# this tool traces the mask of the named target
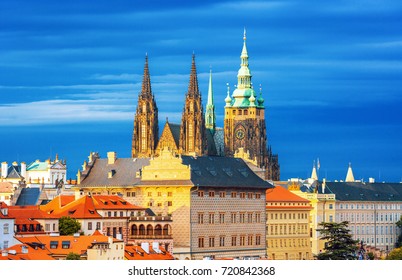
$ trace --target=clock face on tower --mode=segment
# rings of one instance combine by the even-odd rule
[[[245,133],[244,129],[240,128],[236,130],[235,134],[236,138],[240,140],[244,138],[245,134]]]

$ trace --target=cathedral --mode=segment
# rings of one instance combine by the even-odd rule
[[[280,169],[277,155],[273,154],[268,142],[266,130],[264,101],[261,88],[258,97],[253,88],[251,80],[252,75],[248,66],[248,54],[246,46],[246,34],[244,33],[240,67],[238,71],[238,84],[231,96],[229,86],[225,100],[224,129],[216,127],[215,107],[213,99],[212,72],[210,73],[206,108],[204,116],[201,94],[198,84],[195,57],[193,53],[188,89],[185,95],[181,124],[170,123],[167,118],[161,135],[159,137],[158,114],[158,109],[152,89],[147,56],[145,58],[144,72],[141,91],[138,96],[138,102],[134,120],[131,154],[132,158],[142,158],[157,157],[163,149],[167,149],[178,155],[184,155],[197,157],[202,156],[218,156],[242,158],[261,177],[267,180],[280,181]]]

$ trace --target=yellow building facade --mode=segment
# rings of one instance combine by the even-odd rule
[[[310,214],[312,208],[309,201],[294,194],[279,185],[272,189],[267,190],[266,194],[267,236],[267,254],[270,259],[277,260],[308,260],[313,258],[310,242],[309,232],[310,228],[309,224]]]
[[[312,188],[312,192],[304,191],[306,192],[301,191],[299,183],[295,182],[289,182],[288,190],[297,195],[308,200],[311,204],[312,208],[310,212],[309,223],[309,230],[310,242],[312,250],[313,255],[316,255],[323,251],[325,246],[325,241],[320,239],[321,236],[317,230],[319,228],[319,224],[323,222],[335,222],[336,207],[335,206],[335,194],[329,193],[323,193],[317,190],[320,188]]]

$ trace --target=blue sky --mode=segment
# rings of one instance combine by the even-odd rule
[[[105,156],[107,151],[116,151],[120,157],[129,157],[134,113],[143,73],[144,55],[148,52],[152,86],[159,109],[159,116],[162,126],[167,116],[171,122],[179,123],[188,84],[192,53],[195,52],[200,90],[206,103],[209,71],[212,67],[218,126],[223,126],[224,100],[227,82],[233,91],[240,62],[243,28],[247,28],[247,43],[253,85],[261,84],[266,107],[268,138],[274,152],[278,153],[283,181],[293,177],[305,178],[310,175],[313,161],[319,158],[321,163],[320,176],[333,180],[345,179],[348,163],[352,163],[355,177],[359,179],[398,182],[402,180],[402,91],[402,2],[398,1],[260,1],[85,1],[30,1],[2,0],[0,6],[0,161],[31,161],[53,157],[57,154],[67,160],[70,177],[74,177],[91,150]]]

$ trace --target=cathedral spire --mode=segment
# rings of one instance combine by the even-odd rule
[[[192,59],[192,64],[191,68],[190,79],[188,89],[188,95],[196,97],[199,96],[199,91],[198,84],[196,67],[195,62],[195,55],[193,52]]]
[[[141,95],[145,96],[150,95],[152,95],[151,85],[150,78],[148,63],[148,55],[146,52],[144,68],[143,80],[142,84]]]
[[[216,123],[215,125],[215,120],[216,120],[214,107],[213,98],[212,78],[212,70],[210,70],[209,84],[208,91],[208,98],[206,107],[205,120],[205,127],[210,130],[212,134],[214,134]]]

